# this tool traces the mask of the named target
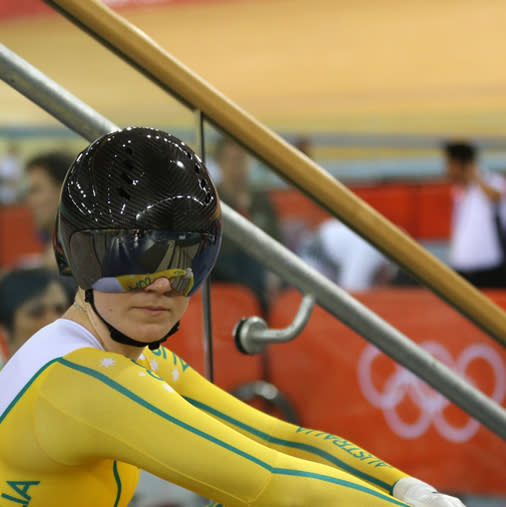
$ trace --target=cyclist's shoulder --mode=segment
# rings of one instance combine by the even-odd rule
[[[56,371],[63,360],[82,350],[97,350],[100,345],[91,333],[77,323],[64,319],[59,319],[44,327],[32,336],[7,362],[0,372],[0,413],[18,396],[24,392],[38,380],[44,379]]]
[[[147,368],[157,373],[167,380],[180,378],[180,375],[191,369],[187,362],[173,351],[164,346],[161,346],[153,351],[146,347],[140,356],[137,362]]]

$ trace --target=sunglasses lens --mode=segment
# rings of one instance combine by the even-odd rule
[[[175,268],[149,274],[139,274],[123,275],[116,277],[105,277],[98,280],[93,284],[93,288],[102,292],[111,292],[115,293],[122,292],[127,292],[133,290],[139,290],[147,287],[160,278],[166,278],[170,280],[172,290],[186,296],[188,295],[193,287],[194,281],[193,273],[190,268],[184,269]]]

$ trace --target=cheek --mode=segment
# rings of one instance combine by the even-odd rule
[[[105,301],[100,302],[97,308],[100,312],[100,313],[109,318],[120,319],[125,317],[127,312],[127,308],[122,303],[121,299],[116,300],[113,295]]]
[[[190,297],[176,297],[177,300],[174,305],[174,314],[177,315],[177,320],[180,320],[183,315],[188,307],[190,301]]]
[[[94,300],[95,306],[98,312],[105,320],[113,325],[126,318],[128,306],[125,303],[124,299],[125,295],[115,294],[108,294],[106,295],[98,291],[94,291]]]
[[[27,199],[28,206],[33,210],[37,211],[40,206],[41,202],[40,192],[38,191],[32,191],[34,192],[30,193]]]
[[[43,212],[49,217],[55,215],[58,205],[59,197],[59,193],[53,188],[49,188],[41,198],[40,204],[43,208]]]
[[[51,194],[50,198],[52,203],[54,204],[54,205],[55,210],[58,206],[60,197],[60,188],[58,187],[53,186],[51,190]]]
[[[15,340],[23,342],[29,338],[43,326],[39,319],[35,319],[26,314],[22,313],[18,313],[14,320],[14,336]]]
[[[40,207],[43,207],[45,212],[51,213],[54,206],[55,208],[59,198],[59,194],[55,188],[49,185],[45,185],[40,187],[37,192],[33,195],[32,200],[33,204]]]

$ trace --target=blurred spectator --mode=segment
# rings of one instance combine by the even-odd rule
[[[299,252],[302,259],[346,290],[358,292],[366,290],[374,286],[385,285],[390,281],[395,273],[393,265],[376,249],[354,232],[336,219],[331,218],[323,222],[316,230],[303,244]]]
[[[304,241],[313,230],[313,224],[311,224],[305,214],[302,214],[297,217],[284,218],[281,222],[282,234],[285,246],[294,252],[298,252]],[[309,158],[313,158],[313,144],[310,137],[301,134],[292,141],[294,147]],[[310,198],[306,196],[301,198],[309,202]]]
[[[44,248],[41,258],[36,264],[52,270],[57,271],[57,266],[52,241],[53,230],[55,222],[56,212],[59,201],[61,187],[67,171],[74,159],[73,155],[64,151],[50,151],[33,157],[26,164],[25,168],[28,179],[28,187],[27,204],[32,213],[33,219]],[[69,297],[73,299],[77,287],[72,277],[61,277],[61,282],[64,286]]]
[[[8,145],[5,155],[0,158],[0,205],[8,205],[16,203],[19,199],[21,194],[21,186],[23,174],[23,169],[21,161],[19,157],[18,148],[17,144],[12,143]]]
[[[447,175],[454,185],[453,199],[454,197],[452,225],[449,256],[452,267],[471,283],[479,287],[506,287],[506,278],[504,240],[504,225],[506,221],[506,212],[504,194],[506,189],[504,179],[501,175],[489,173],[478,164],[477,149],[469,142],[446,142],[443,147],[446,163]]]
[[[5,337],[10,355],[14,354],[19,347],[32,335],[41,328],[58,318],[64,313],[71,303],[60,278],[56,273],[45,268],[32,268],[30,269],[17,269],[9,272],[0,279],[0,329]]]
[[[59,151],[54,151],[35,156],[26,163],[26,171],[28,178],[28,188],[27,203],[30,209],[41,240],[45,246],[43,256],[42,264],[51,269],[56,269],[56,262],[53,251],[52,242],[52,235],[61,187],[66,173],[74,158],[71,154]]]
[[[265,192],[251,188],[249,181],[249,157],[243,148],[230,138],[222,138],[217,144],[215,154],[215,160],[221,174],[221,180],[217,187],[221,199],[235,210],[240,213],[275,239],[280,240],[280,227],[276,211],[268,196]],[[211,275],[213,280],[235,282],[248,286],[254,291],[265,310],[279,286],[279,279],[274,275],[266,271],[262,264],[253,259],[231,240],[224,236],[218,260]]]

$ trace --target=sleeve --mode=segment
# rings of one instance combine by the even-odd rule
[[[362,242],[358,247],[351,258],[343,265],[339,275],[338,284],[347,290],[352,291],[364,291],[371,287],[374,283],[375,276],[382,266],[386,264],[386,260],[380,252],[376,250],[366,243]]]
[[[183,360],[171,351],[162,347],[156,351],[160,359],[155,366],[160,369],[160,374],[190,403],[230,427],[248,437],[268,447],[289,455],[333,467],[365,481],[389,494],[398,480],[409,475],[392,466],[351,442],[341,437],[324,432],[296,426],[264,413],[243,402],[210,382],[193,369]]]
[[[488,172],[485,172],[485,179],[486,183],[496,190],[502,194],[503,198],[506,193],[506,179],[500,174]]]
[[[41,385],[37,405],[36,427],[40,445],[55,462],[70,465],[78,465],[102,458],[116,459],[139,467],[229,507],[262,506],[290,507],[308,505],[340,506],[363,505],[374,507],[405,504],[358,479],[331,467],[291,456],[268,447],[234,429],[198,406],[176,392],[174,385],[187,384],[186,377],[197,375],[181,362],[171,369],[171,385],[154,372],[119,355],[88,349],[74,352],[56,361]],[[187,378],[192,385],[199,377]],[[176,381],[174,371],[183,372]],[[212,394],[212,389],[201,396]],[[170,360],[178,362],[177,355]],[[170,364],[169,357],[162,362]]]

